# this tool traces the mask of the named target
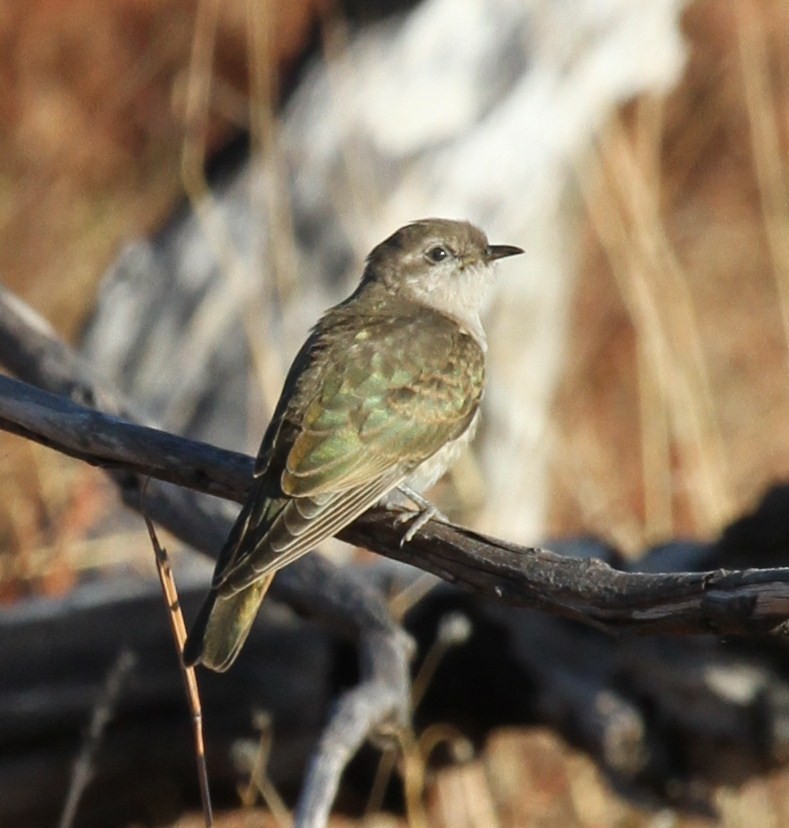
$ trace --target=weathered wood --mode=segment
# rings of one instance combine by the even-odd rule
[[[457,725],[478,741],[495,725],[538,720],[549,723],[592,754],[616,781],[659,794],[663,785],[720,781],[727,755],[740,770],[729,784],[785,759],[789,746],[784,723],[789,715],[789,684],[781,666],[786,654],[780,638],[725,640],[712,636],[667,639],[623,633],[614,637],[595,628],[497,602],[440,584],[409,613],[408,630],[415,638],[421,659],[439,639],[448,650],[415,713],[415,730],[437,721]],[[64,799],[71,765],[81,749],[84,731],[120,652],[132,652],[135,660],[96,752],[93,780],[80,807],[81,826],[125,824],[130,820],[162,819],[197,801],[187,713],[157,584],[127,579],[83,585],[66,598],[26,602],[0,615],[0,825],[51,824]],[[201,673],[211,777],[219,803],[235,802],[235,784],[248,777],[257,746],[256,711],[266,711],[274,725],[268,773],[292,802],[335,696],[355,679],[355,668],[343,638],[294,615],[275,602],[267,602],[246,648],[233,670],[223,676]],[[385,562],[362,570],[380,589],[403,587],[419,574]],[[349,787],[363,792],[370,783],[376,756],[372,753],[349,774]],[[186,612],[193,611],[204,587],[189,577],[181,589]],[[460,615],[469,633],[451,640],[441,629]],[[133,797],[128,789],[130,779],[145,796]]]
[[[618,571],[598,559],[573,559],[543,549],[523,547],[455,526],[431,520],[410,543],[401,546],[402,528],[396,524],[397,513],[376,507],[339,534],[343,539],[434,573],[448,581],[493,598],[615,630],[627,628],[642,633],[702,634],[784,634],[789,613],[789,568],[708,571],[696,573],[651,573]],[[0,427],[18,432],[93,464],[149,476],[234,499],[242,499],[251,479],[252,459],[99,414],[0,376]]]

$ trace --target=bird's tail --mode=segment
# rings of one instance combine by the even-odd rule
[[[235,660],[249,633],[264,597],[273,579],[273,571],[233,595],[225,597],[212,588],[191,629],[184,647],[183,660],[188,667],[201,663],[210,669],[220,672],[226,671]]]

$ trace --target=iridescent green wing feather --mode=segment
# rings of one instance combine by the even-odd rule
[[[477,409],[484,380],[483,354],[477,342],[452,321],[436,313],[412,319],[383,319],[367,326],[355,336],[350,347],[334,355],[334,359],[324,368],[324,383],[305,410],[300,429],[287,458],[281,483],[284,493],[298,498],[363,486],[395,466],[408,473],[465,430]]]

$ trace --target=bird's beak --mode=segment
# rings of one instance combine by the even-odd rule
[[[492,261],[507,257],[524,253],[524,250],[519,247],[510,245],[489,245],[486,251],[486,255],[489,261]]]

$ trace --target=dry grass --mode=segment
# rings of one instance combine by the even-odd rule
[[[62,3],[51,0],[2,5],[0,9],[0,253],[0,280],[40,311],[67,337],[73,337],[89,314],[100,277],[126,241],[153,231],[182,199],[181,158],[193,153],[200,163],[235,130],[250,126],[249,99],[258,100],[261,80],[250,90],[245,56],[252,5],[244,0],[220,4],[187,0],[123,0],[98,6],[90,0]],[[78,539],[108,501],[101,474],[72,461],[0,434],[0,452],[5,460],[0,471],[0,540],[9,552],[0,566],[0,599],[9,600],[22,594],[65,590],[74,578],[72,539]],[[270,4],[279,36],[252,76],[273,75],[297,54],[309,24],[310,2],[291,4],[285,17],[276,3]],[[191,63],[196,16],[219,8],[213,23],[211,56],[205,69],[211,79],[211,98],[187,107],[197,74]],[[52,550],[44,563],[41,548]],[[33,559],[45,569],[31,569]]]
[[[693,49],[683,84],[665,101],[638,100],[610,124],[578,180],[589,218],[582,276],[574,307],[576,339],[570,343],[566,372],[556,404],[556,420],[564,450],[555,460],[557,485],[551,525],[558,532],[597,531],[635,553],[648,543],[681,535],[711,537],[789,468],[789,433],[782,426],[789,401],[786,380],[789,361],[785,319],[787,212],[787,97],[789,81],[783,44],[789,36],[789,14],[780,3],[697,3],[686,12],[685,28]]]

